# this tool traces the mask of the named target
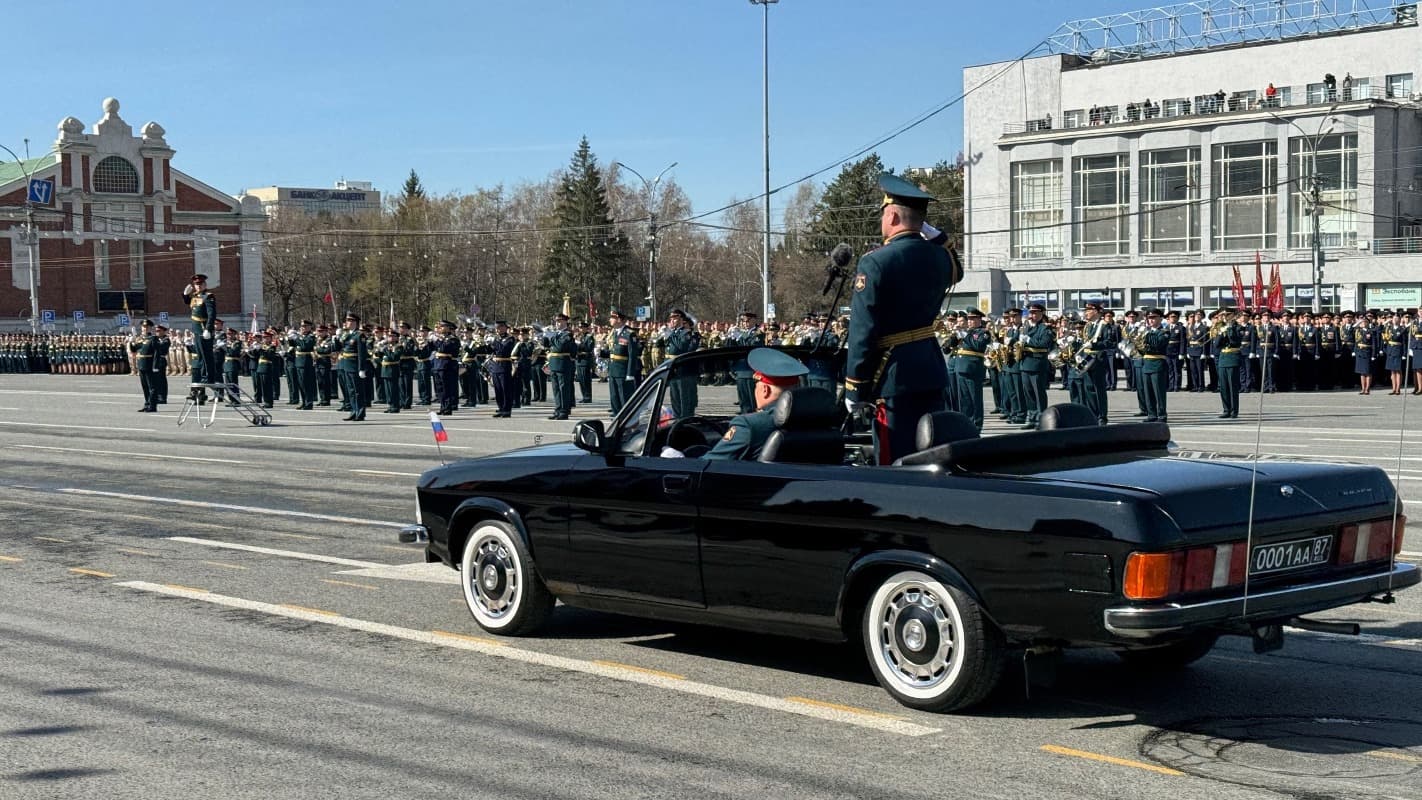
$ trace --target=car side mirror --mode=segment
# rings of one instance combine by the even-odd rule
[[[602,420],[595,419],[581,421],[576,424],[573,434],[574,444],[581,449],[596,454],[601,454],[605,452],[606,446],[605,432]]]

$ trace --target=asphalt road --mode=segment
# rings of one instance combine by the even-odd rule
[[[397,526],[411,519],[414,478],[439,460],[425,415],[371,413],[367,423],[342,423],[334,410],[298,412],[279,404],[273,427],[252,427],[224,410],[210,429],[176,424],[177,405],[140,415],[136,382],[130,377],[4,376],[0,386],[0,798],[201,798],[684,797],[1278,798],[1422,798],[1422,592],[1403,593],[1395,606],[1358,606],[1327,616],[1365,622],[1363,638],[1291,632],[1285,650],[1257,657],[1244,640],[1227,640],[1192,669],[1172,676],[1140,675],[1103,653],[1069,653],[1051,683],[1026,690],[1019,671],[986,709],[959,716],[921,714],[896,705],[874,682],[858,650],[661,624],[561,608],[539,638],[494,641],[481,635],[464,608],[451,573],[394,540]],[[1401,437],[1402,397],[1337,394],[1263,396],[1263,426],[1254,424],[1261,396],[1246,395],[1242,420],[1222,422],[1212,395],[1172,395],[1171,426],[1181,447],[1205,450],[1263,454],[1365,461],[1388,467],[1409,494],[1422,479],[1417,422]],[[447,457],[474,456],[569,433],[542,408],[493,421],[483,409],[450,417]],[[1127,393],[1117,392],[1115,421],[1128,421]],[[726,389],[704,389],[709,405],[724,405]],[[1422,422],[1422,403],[1412,397],[1407,416]]]

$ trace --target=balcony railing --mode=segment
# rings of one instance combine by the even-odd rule
[[[1409,254],[1422,254],[1422,238],[1414,237],[1399,238],[1373,239],[1369,248],[1376,255]]]
[[[1003,135],[1044,132],[1050,130],[1137,124],[1141,122],[1154,123],[1164,120],[1192,117],[1210,117],[1286,108],[1300,109],[1315,106],[1329,106],[1339,103],[1390,100],[1405,102],[1417,102],[1422,99],[1422,94],[1414,92],[1393,92],[1382,86],[1367,85],[1331,91],[1293,91],[1296,87],[1283,87],[1274,98],[1265,98],[1253,91],[1234,93],[1221,98],[1216,95],[1201,95],[1190,98],[1172,98],[1150,106],[1138,105],[1133,111],[1125,106],[1099,106],[1095,121],[1088,110],[1070,110],[1060,120],[1050,116],[1003,124]]]

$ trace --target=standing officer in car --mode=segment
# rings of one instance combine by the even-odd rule
[[[878,180],[883,193],[880,224],[885,245],[860,258],[853,284],[845,370],[845,400],[852,409],[861,403],[875,403],[874,435],[878,462],[885,465],[912,449],[914,434],[920,416],[947,408],[944,394],[949,378],[935,335],[935,325],[945,294],[959,276],[946,249],[924,239],[923,228],[930,195],[899,177],[884,173]]]

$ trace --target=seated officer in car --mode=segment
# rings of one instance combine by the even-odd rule
[[[757,348],[750,351],[746,360],[755,377],[754,396],[757,411],[736,416],[720,441],[702,457],[707,459],[724,460],[755,460],[760,457],[763,447],[775,429],[770,408],[785,389],[800,385],[802,376],[808,373],[808,368],[795,358],[783,352],[768,348]]]

